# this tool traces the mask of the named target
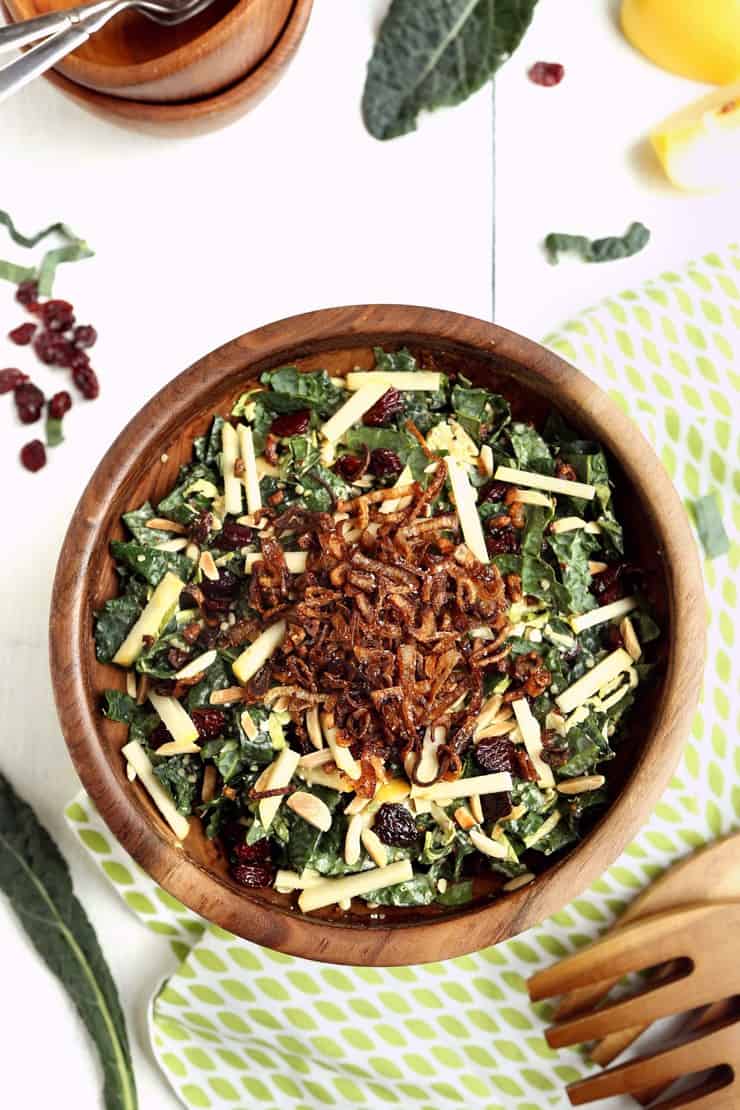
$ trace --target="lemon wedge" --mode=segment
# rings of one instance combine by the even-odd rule
[[[623,0],[621,11],[621,27],[629,42],[656,64],[667,70],[695,80],[716,84],[725,84],[740,78],[740,0]]]
[[[740,81],[717,90],[670,116],[654,129],[650,136],[653,147],[669,179],[680,188],[692,191],[712,191],[740,183]]]

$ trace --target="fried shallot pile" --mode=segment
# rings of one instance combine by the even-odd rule
[[[460,525],[456,512],[431,512],[447,476],[444,459],[435,459],[436,468],[425,491],[418,483],[369,492],[339,504],[334,515],[291,507],[271,520],[272,537],[261,540],[262,559],[252,569],[248,602],[260,615],[261,627],[281,618],[288,623],[284,643],[251,682],[247,692],[256,702],[278,684],[296,726],[299,745],[309,750],[304,711],[315,704],[333,715],[338,743],[348,746],[363,770],[360,780],[353,784],[358,793],[369,797],[390,763],[401,764],[414,781],[422,783],[459,776],[462,755],[471,742],[483,697],[483,673],[506,655],[508,604],[503,580],[496,566],[481,564],[459,540]],[[283,552],[297,547],[307,551],[307,572],[298,576],[288,573]],[[417,777],[425,738],[437,740],[432,776]]]

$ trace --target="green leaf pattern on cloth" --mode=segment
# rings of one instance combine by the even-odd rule
[[[84,796],[66,810],[70,825],[121,896],[150,929],[168,938],[180,966],[152,1001],[149,1017],[153,1049],[165,1074],[185,1106],[221,1110],[259,1105],[297,1110],[357,1106],[428,1110],[465,1105],[488,1110],[531,1110],[563,1106],[562,1086],[584,1074],[587,1066],[578,1051],[550,1052],[542,1036],[547,1007],[530,1007],[523,984],[527,975],[583,945],[614,921],[625,905],[666,867],[700,845],[739,826],[740,818],[740,764],[737,629],[740,550],[740,468],[737,412],[740,402],[740,247],[732,247],[587,311],[546,342],[603,386],[633,417],[652,441],[686,502],[716,490],[731,546],[728,554],[704,565],[708,600],[709,654],[703,698],[681,766],[645,828],[620,859],[590,889],[546,923],[507,943],[448,963],[393,969],[340,968],[288,957],[237,939],[198,920],[142,874],[114,841]]]

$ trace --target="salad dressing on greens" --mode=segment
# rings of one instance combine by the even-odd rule
[[[455,374],[420,368],[411,352],[375,350],[376,368],[335,377],[290,366],[270,371],[193,445],[193,456],[164,500],[123,514],[130,539],[110,544],[122,587],[95,617],[97,658],[124,668],[123,688],[105,692],[104,714],[129,726],[124,758],[178,837],[187,836],[191,816],[201,819],[207,836],[221,840],[236,884],[294,893],[303,912],[360,899],[373,906],[461,905],[491,888],[515,889],[582,836],[609,798],[606,771],[639,685],[649,674],[648,645],[660,635],[642,595],[640,570],[627,562],[605,454],[597,443],[581,440],[554,411],[539,427],[513,418],[508,400]]]

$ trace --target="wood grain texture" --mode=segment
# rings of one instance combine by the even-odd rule
[[[704,601],[698,560],[685,512],[662,466],[635,426],[594,384],[553,353],[503,328],[459,314],[421,308],[377,305],[330,309],[291,318],[250,332],[201,359],[159,392],[119,435],[94,474],[73,517],[58,564],[51,621],[51,668],[62,729],[81,779],[109,827],[139,864],[176,898],[229,931],[283,951],[320,960],[361,965],[397,965],[443,959],[478,949],[517,934],[562,907],[613,862],[655,805],[678,761],[698,696],[703,661]],[[620,492],[619,508],[636,540],[634,555],[653,570],[666,640],[663,678],[644,697],[614,766],[615,801],[585,842],[526,887],[495,901],[487,890],[466,909],[389,910],[381,920],[331,909],[307,919],[292,909],[289,896],[240,890],[231,882],[217,847],[204,839],[196,820],[185,845],[178,845],[137,786],[127,783],[120,754],[126,728],[100,718],[99,695],[108,685],[122,686],[121,672],[96,664],[91,634],[93,613],[116,590],[108,540],[121,534],[120,514],[148,498],[155,501],[171,488],[179,466],[190,457],[192,439],[263,371],[287,363],[338,370],[351,365],[371,367],[376,343],[393,348],[405,344],[443,369],[464,367],[471,379],[510,395],[518,415],[540,416],[553,404],[587,437],[600,439],[612,454]]]
[[[97,92],[131,100],[168,103],[208,96],[241,80],[265,58],[283,31],[292,8],[292,0],[215,0],[212,5],[192,19],[173,27],[165,27],[134,11],[120,13],[81,47],[57,64],[56,71],[76,84]],[[13,20],[31,18],[49,11],[73,6],[78,0],[4,0]]]
[[[293,0],[291,11],[283,31],[270,51],[256,68],[226,89],[211,96],[172,103],[145,102],[91,91],[53,70],[47,72],[43,77],[82,108],[123,128],[162,137],[192,137],[219,129],[232,123],[255,108],[280,80],[300,45],[312,10],[313,0]]]

